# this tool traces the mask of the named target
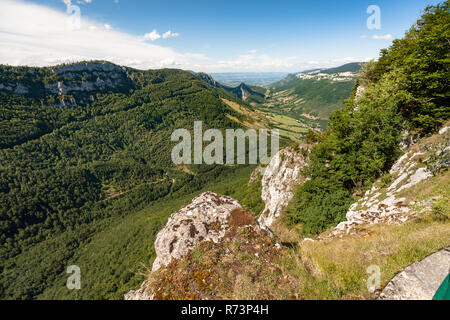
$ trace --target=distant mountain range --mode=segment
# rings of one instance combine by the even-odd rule
[[[327,128],[328,117],[337,108],[343,106],[342,100],[349,97],[354,86],[362,63],[357,62],[343,65],[335,68],[306,70],[298,73],[288,74],[285,78],[264,87],[251,85],[241,82],[235,87],[223,84],[211,75],[204,73],[199,73],[195,75],[212,86],[226,91],[249,104],[255,110],[265,115],[271,126],[280,130],[281,136],[298,141],[302,140],[308,129],[323,130]]]
[[[134,274],[139,261],[150,261],[154,252],[141,247],[147,241],[153,242],[155,235],[172,211],[210,185],[216,186],[218,182],[224,181],[228,184],[243,177],[242,188],[246,188],[252,167],[244,166],[231,167],[215,165],[177,166],[171,162],[171,134],[178,128],[192,128],[194,121],[202,121],[205,128],[229,128],[264,127],[265,123],[253,123],[257,117],[247,104],[209,79],[214,86],[209,85],[199,77],[183,70],[169,69],[143,71],[115,65],[109,62],[97,61],[42,68],[0,66],[0,299],[56,298],[61,299],[120,299],[127,290],[139,281]],[[64,290],[66,267],[69,261],[83,269],[83,290]],[[109,245],[127,249],[114,251],[114,259],[108,258]],[[152,209],[140,212],[156,201],[161,201]],[[235,94],[247,95],[246,86]],[[115,245],[110,241],[118,241],[121,245]]]
[[[343,65],[339,67],[327,69],[318,69],[310,70],[298,73],[290,74],[283,79],[269,86],[270,92],[264,105],[265,108],[286,114],[296,118],[307,115],[306,116],[327,120],[330,114],[338,107],[343,105],[340,101],[349,97],[352,90],[362,64],[358,62]]]
[[[250,86],[242,82],[236,87],[230,87],[222,84],[215,80],[212,76],[205,73],[198,73],[197,76],[211,85],[217,88],[221,88],[231,93],[237,97],[247,102],[252,103],[260,103],[264,102],[265,98],[265,89],[261,87],[254,86]]]
[[[306,80],[304,79],[321,80],[326,79],[338,82],[339,81],[354,81],[357,76],[357,73],[360,69],[363,63],[359,62],[346,64],[338,67],[333,68],[317,69],[308,70],[296,73],[288,74],[286,77],[279,81],[272,83],[269,87],[274,90],[281,89],[289,85],[292,85],[296,80],[301,79]]]
[[[251,86],[267,86],[282,79],[287,76],[288,72],[228,72],[224,73],[212,73],[210,74],[214,79],[223,84],[227,86],[234,87],[238,85],[243,82]]]

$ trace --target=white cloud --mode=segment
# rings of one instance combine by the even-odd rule
[[[160,34],[155,30],[143,36],[133,35],[119,31],[110,24],[101,23],[84,18],[81,11],[81,26],[77,29],[69,29],[69,15],[63,12],[40,5],[23,2],[19,0],[0,0],[0,58],[0,64],[40,66],[54,65],[59,63],[86,60],[107,60],[117,64],[143,69],[167,67],[179,68],[189,70],[211,72],[262,71],[283,71],[292,72],[319,67],[334,67],[349,62],[366,60],[350,57],[339,59],[320,61],[313,56],[302,61],[295,57],[274,57],[268,54],[255,50],[251,50],[234,58],[224,59],[220,61],[209,59],[205,54],[199,53],[179,52],[173,49],[150,42],[165,37],[176,37],[180,34],[170,31]],[[64,0],[68,4],[74,1]]]
[[[178,37],[179,35],[179,33],[174,33],[170,30],[166,32],[162,35],[159,34],[155,28],[153,31],[144,35],[143,40],[147,41],[149,40],[153,41],[157,40],[161,38],[166,39],[172,37]]]
[[[179,35],[179,33],[172,33],[171,30],[169,30],[162,35],[162,36],[164,39],[172,37],[178,37]]]
[[[149,40],[154,41],[160,38],[161,38],[161,36],[157,31],[155,28],[152,32],[148,33],[147,32],[144,36],[144,40]]]
[[[77,0],[76,3],[79,4],[88,4],[92,3],[92,0]],[[62,2],[66,4],[67,8],[68,7],[72,5],[72,0],[62,0]]]
[[[40,66],[52,65],[60,63],[94,59],[103,60],[108,60],[114,63],[143,69],[156,68],[170,64],[170,66],[185,69],[202,70],[202,62],[206,61],[207,57],[199,53],[180,53],[170,48],[151,44],[143,41],[140,37],[114,30],[111,26],[86,19],[81,16],[81,28],[71,30],[68,23],[70,15],[41,5],[31,4],[16,0],[0,0],[0,60],[1,64]],[[65,0],[69,4],[71,0]]]
[[[379,40],[391,40],[393,38],[391,34],[387,34],[383,35],[374,35],[373,34],[372,39]]]
[[[249,72],[256,71],[266,71],[283,70],[292,69],[295,65],[295,57],[277,58],[272,57],[267,54],[263,54],[249,53],[240,55],[235,59],[227,60],[223,60],[219,61],[215,64],[206,66],[208,70],[220,71],[224,72],[229,71],[245,71]]]

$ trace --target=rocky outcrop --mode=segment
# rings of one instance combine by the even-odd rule
[[[235,95],[239,98],[245,101],[250,97],[253,96],[260,97],[258,98],[264,99],[265,95],[261,93],[255,91],[249,87],[244,83],[241,83],[238,87],[234,88],[224,88],[229,91]]]
[[[247,85],[245,83],[241,83],[239,86],[235,87],[230,87],[223,85],[218,82],[212,77],[209,75],[205,73],[197,73],[196,75],[202,80],[214,87],[223,89],[231,93],[245,102],[248,98],[253,96],[261,99],[265,99],[265,95],[252,89]]]
[[[194,299],[199,300],[222,299],[271,299],[276,295],[273,290],[286,291],[289,296],[295,296],[295,288],[289,284],[293,282],[277,265],[277,259],[282,248],[269,231],[260,227],[252,212],[245,211],[237,201],[229,197],[209,192],[205,192],[193,200],[192,203],[172,214],[164,229],[158,234],[155,243],[157,256],[151,272],[138,290],[132,290],[123,296],[127,300],[177,300]],[[276,284],[272,291],[259,284],[266,280],[269,272]],[[253,286],[251,297],[246,295],[248,286]]]
[[[242,208],[239,202],[229,197],[210,192],[205,192],[197,197],[188,205],[182,208],[170,216],[166,225],[158,234],[154,245],[157,256],[153,264],[152,271],[156,271],[163,267],[169,265],[171,261],[184,258],[192,250],[199,246],[201,243],[209,241],[216,243],[223,238],[229,227],[229,219],[233,212]],[[154,294],[149,290],[147,281],[144,281],[138,290],[132,290],[123,296],[125,300],[154,300]]]
[[[206,82],[212,86],[214,87],[218,87],[222,88],[225,86],[223,86],[219,83],[211,76],[208,74],[201,72],[196,74],[200,79]]]
[[[419,262],[414,263],[406,268],[395,276],[387,285],[382,292],[379,297],[380,300],[431,300],[450,271],[450,247],[445,249],[431,255]]]
[[[364,197],[352,205],[349,209],[346,215],[347,220],[339,224],[331,234],[333,236],[356,233],[359,226],[370,224],[376,224],[380,223],[389,224],[397,224],[402,223],[415,216],[416,212],[413,208],[416,202],[408,202],[405,198],[398,195],[403,191],[408,189],[427,179],[431,178],[434,174],[450,165],[450,135],[444,127],[438,134],[430,138],[431,141],[426,141],[422,143],[418,143],[407,150],[396,162],[392,167],[387,177],[392,181],[384,185],[381,181],[374,184],[372,188],[365,193]],[[424,201],[423,205],[427,205]]]
[[[6,83],[0,83],[0,90],[6,91],[10,93],[19,94],[28,94],[30,91],[28,87],[20,83],[4,82]]]
[[[163,266],[168,265],[172,259],[181,259],[191,250],[198,246],[201,242],[208,241],[218,242],[224,235],[229,225],[228,220],[232,212],[237,209],[242,209],[242,206],[235,200],[229,197],[209,192],[205,192],[196,198],[187,206],[172,214],[163,230],[158,233],[155,243],[155,248],[157,256],[153,264],[152,271],[157,270]]]
[[[153,300],[154,298],[154,294],[149,291],[147,287],[147,283],[148,282],[144,281],[141,286],[138,290],[131,290],[127,293],[124,296],[124,300]]]
[[[73,107],[79,105],[84,105],[94,101],[97,93],[122,93],[127,92],[134,87],[134,83],[128,76],[126,68],[107,62],[86,62],[59,66],[52,68],[29,68],[23,75],[23,70],[20,68],[20,77],[26,79],[22,82],[15,82],[14,78],[0,80],[0,89],[15,94],[26,95],[30,94],[34,98],[44,98],[51,95],[55,96],[59,106]],[[11,74],[15,73],[15,69],[11,69]]]
[[[192,265],[191,254],[194,249],[201,247],[203,253],[221,251],[221,255],[216,257],[217,253],[211,254],[217,259],[223,259],[223,252],[230,259],[238,258],[232,256],[231,251],[224,243],[238,242],[241,247],[238,252],[251,251],[254,256],[264,260],[267,264],[268,254],[273,258],[275,256],[274,251],[281,249],[280,245],[272,238],[272,234],[259,226],[255,220],[253,214],[245,211],[239,202],[229,197],[210,192],[206,192],[193,199],[191,203],[171,215],[166,225],[158,234],[154,245],[157,256],[152,266],[152,274],[162,275],[169,278],[173,277],[174,273],[179,273],[180,277],[192,277],[189,271],[181,270],[180,261],[188,259]],[[124,296],[125,300],[146,300],[159,299],[164,287],[151,288],[147,279],[138,290],[132,290]]]
[[[273,223],[280,215],[282,211],[289,203],[292,199],[294,194],[294,187],[300,184],[306,180],[301,173],[301,169],[307,164],[307,158],[303,155],[309,152],[308,146],[304,145],[299,148],[305,151],[295,150],[292,148],[287,148],[279,151],[278,155],[274,156],[269,164],[265,169],[262,181],[262,199],[265,203],[265,208],[259,219],[259,223],[265,227],[270,227]]]
[[[249,186],[254,183],[260,179],[263,172],[263,168],[260,166],[258,166],[251,174],[248,184]]]
[[[128,76],[125,68],[106,62],[89,62],[62,66],[50,70],[57,74],[60,81],[45,84],[45,88],[48,93],[60,96],[68,95],[73,96],[72,105],[82,105],[95,101],[95,93],[122,92],[126,92],[134,86]],[[65,100],[61,100],[63,105]]]
[[[361,98],[363,97],[364,93],[366,90],[366,88],[361,85],[360,84],[357,88],[355,95],[355,101],[357,101]]]

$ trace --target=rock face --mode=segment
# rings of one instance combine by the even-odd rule
[[[260,179],[263,170],[261,166],[258,166],[252,173],[249,180],[248,184],[249,186],[254,183],[259,179]]]
[[[433,175],[423,167],[417,168],[418,162],[418,157],[424,154],[419,153],[407,153],[395,163],[390,172],[392,176],[397,177],[384,190],[388,192],[380,192],[380,188],[374,185],[371,190],[367,191],[363,198],[352,205],[346,215],[347,221],[342,222],[336,227],[335,234],[342,232],[349,234],[353,232],[359,225],[383,223],[388,224],[393,224],[405,222],[414,215],[414,212],[404,198],[396,196],[400,191],[407,189],[426,179],[430,178]]]
[[[280,215],[282,211],[289,203],[292,199],[294,194],[294,187],[300,184],[306,180],[301,173],[301,169],[307,164],[307,159],[303,156],[301,152],[297,151],[292,148],[287,148],[280,151],[271,161],[264,171],[262,182],[262,199],[265,203],[265,208],[259,219],[259,223],[264,227],[270,227],[273,223]],[[308,153],[308,146],[302,146],[299,148],[304,148]]]
[[[60,66],[52,68],[29,68],[27,72],[20,75],[27,80],[22,83],[14,79],[5,79],[0,77],[0,89],[11,93],[23,95],[31,94],[35,98],[37,97],[42,98],[53,95],[59,103],[60,106],[74,107],[78,105],[84,105],[94,101],[97,93],[108,93],[112,92],[119,93],[127,92],[134,87],[133,81],[128,77],[126,68],[121,67],[108,62],[86,62]],[[17,71],[13,68],[10,73],[22,72],[18,67]]]
[[[229,197],[210,192],[205,192],[197,197],[188,205],[175,212],[170,216],[166,225],[158,234],[154,245],[157,256],[153,264],[152,271],[172,272],[168,268],[177,269],[176,265],[190,254],[192,250],[200,246],[221,247],[225,237],[228,242],[237,237],[236,229],[245,228],[249,233],[243,233],[242,237],[254,234],[256,239],[269,243],[278,250],[282,247],[272,239],[271,233],[260,227],[254,218],[253,214],[245,212],[239,202]],[[150,288],[146,279],[138,290],[132,290],[123,296],[125,300],[150,300],[159,298]],[[266,244],[259,244],[256,249],[263,250]],[[250,245],[249,238],[241,242]]]
[[[180,259],[184,257],[188,252],[198,246],[201,242],[208,241],[212,241],[216,243],[224,236],[228,226],[228,219],[233,211],[242,207],[237,201],[229,197],[209,192],[205,192],[193,200],[192,203],[176,212],[171,215],[164,229],[158,233],[155,243],[155,248],[157,257],[153,264],[152,271],[157,270],[163,266],[167,266],[173,258]]]
[[[251,96],[257,96],[261,98],[265,98],[265,95],[260,93],[253,90],[244,83],[241,83],[238,87],[232,88],[224,88],[235,95],[239,98],[245,101]]]
[[[416,214],[412,208],[413,203],[407,203],[406,199],[398,196],[399,193],[416,185],[422,181],[430,178],[436,172],[450,165],[450,135],[447,130],[442,129],[439,134],[434,136],[435,142],[431,143],[426,142],[421,144],[417,144],[409,148],[404,155],[400,157],[392,167],[390,171],[391,180],[387,185],[383,186],[376,184],[369,190],[365,193],[364,197],[350,207],[346,215],[347,221],[341,222],[331,234],[333,236],[354,233],[359,225],[380,223],[391,224],[403,223]],[[425,162],[426,167],[422,166]]]
[[[231,93],[237,97],[245,101],[250,97],[252,96],[256,96],[263,99],[265,98],[265,95],[259,92],[257,92],[253,90],[248,86],[244,83],[242,83],[238,86],[236,87],[229,87],[221,84],[214,79],[209,75],[201,72],[196,74],[200,79],[217,88],[221,88]]]
[[[141,286],[138,290],[132,290],[125,294],[124,296],[124,300],[153,300],[154,295],[148,292],[147,287],[147,283],[145,282],[143,282]]]
[[[214,87],[224,87],[221,84],[216,81],[213,77],[208,74],[201,72],[196,75],[202,80],[206,82]]]
[[[151,273],[138,290],[133,290],[124,295],[125,300],[179,300],[194,299],[199,300],[249,298],[270,299],[274,297],[274,293],[259,285],[267,278],[267,274],[280,270],[276,263],[281,247],[269,231],[259,226],[252,212],[245,211],[237,201],[229,197],[209,192],[205,192],[193,200],[192,203],[172,214],[165,228],[158,234],[155,243],[157,256]],[[281,272],[274,276],[281,290],[289,291],[289,296],[295,295],[295,288],[289,286],[292,280]],[[258,292],[248,297],[245,288],[253,284]],[[251,264],[257,264],[259,268],[245,271]],[[245,276],[246,272],[250,272],[251,276]]]
[[[379,297],[380,300],[431,300],[441,284],[447,276],[450,271],[450,247],[429,256],[423,260],[410,265],[394,277],[383,290]]]

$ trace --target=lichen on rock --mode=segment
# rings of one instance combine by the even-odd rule
[[[252,212],[248,212],[235,200],[229,197],[211,192],[205,192],[198,196],[188,205],[182,208],[170,216],[166,225],[158,234],[155,243],[156,258],[149,276],[157,279],[156,284],[146,279],[139,289],[130,291],[123,297],[127,300],[144,300],[178,298],[191,298],[202,299],[209,296],[211,286],[220,287],[217,283],[220,273],[224,272],[223,277],[228,276],[228,269],[223,265],[227,265],[236,269],[236,274],[230,276],[235,282],[238,270],[242,268],[242,259],[251,257],[261,263],[268,265],[274,268],[273,264],[279,250],[280,246],[269,231],[260,227]],[[209,258],[204,263],[208,264],[207,270],[204,264],[196,262],[196,251]],[[166,289],[167,285],[178,293],[173,292],[168,296]],[[215,272],[210,272],[213,265],[217,267]],[[181,289],[177,287],[180,281],[183,285]],[[262,277],[264,272],[259,272],[258,276]],[[186,291],[185,286],[192,288]],[[216,266],[220,260],[222,265]],[[187,262],[188,266],[183,267]]]
[[[243,209],[239,202],[227,196],[219,195],[212,192],[205,192],[196,198],[189,204],[171,215],[165,227],[158,234],[155,243],[155,248],[157,256],[153,264],[152,270],[157,270],[163,266],[166,266],[173,258],[180,259],[184,257],[189,251],[198,246],[201,242],[208,241],[218,242],[225,234],[228,224],[228,220],[232,212],[237,209]]]
[[[302,175],[301,170],[307,163],[307,156],[305,156],[309,151],[309,146],[303,144],[297,151],[293,148],[286,148],[279,151],[277,155],[273,157],[269,165],[265,168],[262,180],[262,199],[265,203],[265,208],[259,219],[259,223],[265,227],[270,227],[275,220],[279,218],[282,211],[289,203],[292,199],[294,195],[294,188],[307,179]]]

